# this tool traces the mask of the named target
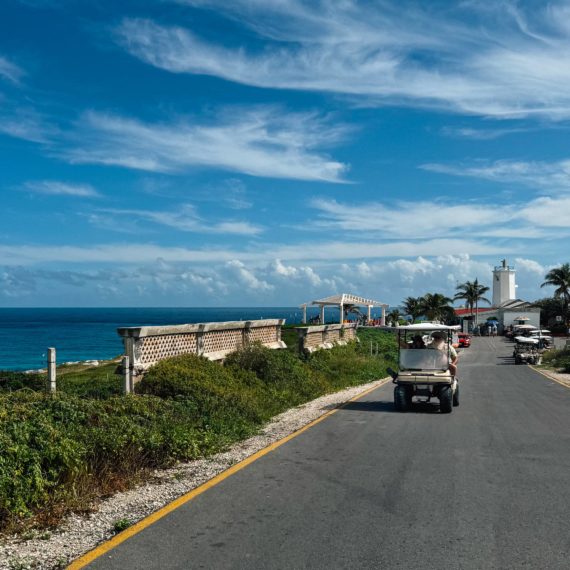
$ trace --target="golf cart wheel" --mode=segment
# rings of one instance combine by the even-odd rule
[[[454,407],[458,407],[459,405],[459,385],[457,384],[455,392],[453,394],[453,405]]]
[[[394,389],[394,404],[396,411],[405,412],[408,410],[409,404],[408,391],[405,386],[397,385]]]
[[[440,405],[440,409],[441,413],[451,413],[453,406],[453,396],[451,386],[446,385],[441,387],[439,395]]]

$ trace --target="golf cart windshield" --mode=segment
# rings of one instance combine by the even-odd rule
[[[399,365],[401,370],[447,370],[449,362],[447,352],[435,349],[410,349],[400,350]]]

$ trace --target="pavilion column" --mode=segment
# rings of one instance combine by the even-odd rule
[[[386,322],[386,308],[387,307],[383,306],[381,308],[381,326],[385,326]]]
[[[323,305],[321,305],[320,314],[320,320],[321,324],[325,324],[325,306]]]
[[[368,305],[368,322],[370,322],[371,318],[371,307],[372,309],[371,305]]]
[[[303,308],[303,311],[302,324],[306,324],[307,322],[307,306],[305,305],[301,308]]]
[[[343,324],[344,320],[344,305],[342,304],[340,304],[340,324]]]

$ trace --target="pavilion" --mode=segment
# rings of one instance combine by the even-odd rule
[[[343,323],[346,312],[351,310],[356,307],[366,307],[368,320],[371,321],[371,309],[374,307],[381,307],[381,325],[385,326],[386,309],[390,306],[384,303],[350,294],[344,293],[324,298],[300,305],[303,310],[303,323],[306,324],[307,320],[307,308],[308,304],[320,307],[320,323],[325,324],[325,307],[330,306],[335,307],[339,307],[340,315],[340,323]]]

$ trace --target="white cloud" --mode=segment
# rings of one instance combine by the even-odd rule
[[[58,130],[52,125],[48,124],[44,118],[34,110],[30,109],[19,108],[11,104],[7,105],[3,104],[4,107],[0,113],[0,133],[16,138],[38,143],[47,143]]]
[[[487,128],[483,129],[475,128],[465,128],[445,127],[440,131],[446,136],[457,138],[464,138],[476,140],[491,140],[513,134],[524,132],[528,132],[529,128],[511,128],[493,129]]]
[[[61,307],[61,300],[103,299],[106,304],[112,301],[132,307],[133,303],[177,306],[191,298],[193,303],[205,306],[287,306],[291,306],[336,293],[350,292],[398,306],[408,295],[416,297],[429,292],[440,292],[452,298],[459,283],[478,278],[483,285],[492,286],[492,269],[498,258],[490,261],[474,258],[464,253],[455,255],[423,256],[378,260],[370,259],[365,262],[336,262],[332,260],[319,264],[317,273],[316,264],[297,265],[274,259],[263,265],[256,260],[243,261],[237,257],[227,262],[182,262],[160,258],[150,259],[139,265],[125,264],[107,269],[91,270],[63,270],[14,266],[0,268],[0,298],[46,299]],[[539,287],[550,267],[527,257],[517,257],[514,262],[519,296],[532,301],[549,293]]]
[[[339,182],[347,167],[343,164],[329,159],[316,148],[339,142],[345,132],[344,128],[331,126],[314,114],[293,114],[271,107],[257,107],[246,109],[234,109],[217,118],[217,123],[205,124],[181,120],[168,124],[146,123],[133,119],[94,112],[86,113],[74,134],[75,147],[59,151],[62,156],[73,163],[88,163],[112,165],[155,172],[175,173],[187,171],[194,167],[212,167],[256,176],[317,181]]]
[[[226,263],[225,267],[229,274],[250,290],[258,291],[265,291],[272,290],[274,287],[265,281],[257,278],[253,271],[249,269],[239,260],[233,260]]]
[[[491,5],[475,2],[463,2],[451,7],[430,3],[426,7],[410,2],[383,2],[379,3],[284,0],[278,2],[242,1],[229,2],[189,0],[181,3],[212,8],[249,27],[266,42],[263,50],[247,50],[240,46],[222,46],[200,37],[200,31],[161,25],[149,20],[125,19],[115,32],[118,42],[134,56],[154,66],[176,73],[206,74],[258,87],[324,91],[361,97],[371,104],[395,103],[425,106],[500,118],[511,117],[541,116],[556,120],[570,117],[570,68],[565,64],[570,55],[570,42],[567,29],[560,22],[566,14],[562,4],[549,5],[502,2]]]
[[[70,183],[58,181],[43,180],[45,181],[31,181],[24,184],[25,189],[34,193],[50,195],[59,195],[81,197],[100,197],[100,195],[91,185],[87,184]]]
[[[327,199],[316,199],[311,202],[312,207],[319,211],[319,226],[338,228],[345,231],[358,232],[376,232],[379,237],[385,238],[406,236],[415,238],[448,236],[453,230],[463,230],[467,227],[495,224],[496,208],[486,205],[465,203],[453,204],[443,200],[399,202],[391,206],[378,202],[373,202],[350,205]]]
[[[51,245],[0,245],[0,265],[25,265],[55,262],[59,264],[126,264],[149,263],[159,259],[175,263],[218,263],[237,259],[253,263],[268,263],[275,259],[291,261],[333,262],[343,260],[360,260],[399,257],[431,256],[441,254],[460,255],[467,251],[474,255],[505,255],[505,246],[476,240],[457,238],[446,239],[393,241],[382,243],[375,241],[340,241],[317,243],[313,241],[291,245],[259,244],[243,250],[215,248],[190,249],[182,247],[171,247],[152,244],[130,243],[117,243],[85,246]],[[509,246],[509,252],[518,253],[526,248],[522,243]]]
[[[263,232],[263,228],[252,224],[248,222],[227,220],[214,222],[205,220],[199,216],[194,206],[189,204],[183,204],[175,211],[144,210],[132,209],[101,209],[93,216],[93,222],[106,227],[121,226],[115,221],[128,220],[129,227],[141,229],[139,222],[149,222],[173,228],[181,231],[208,234],[219,234],[256,235]],[[111,220],[105,218],[110,216]]]
[[[0,56],[0,77],[14,84],[19,84],[21,79],[24,75],[24,71],[14,63],[10,61],[4,56]]]
[[[447,237],[453,232],[477,236],[481,238],[513,238],[526,239],[544,237],[561,237],[560,229],[569,232],[568,221],[570,217],[570,198],[559,198],[541,197],[530,201],[518,202],[511,200],[505,204],[493,203],[464,202],[457,205],[443,199],[426,202],[399,201],[394,204],[386,204],[378,202],[355,204],[344,204],[333,200],[323,199],[312,200],[311,205],[319,212],[317,221],[312,221],[313,227],[337,229],[345,232],[375,235],[379,239],[402,238],[436,238]],[[501,212],[499,224],[497,217],[498,206]]]
[[[515,184],[521,184],[533,188],[543,188],[551,190],[570,190],[570,159],[552,162],[538,161],[529,162],[525,161],[499,160],[493,162],[483,161],[473,164],[448,165],[435,163],[421,165],[424,170],[457,176],[477,178],[497,182]]]

